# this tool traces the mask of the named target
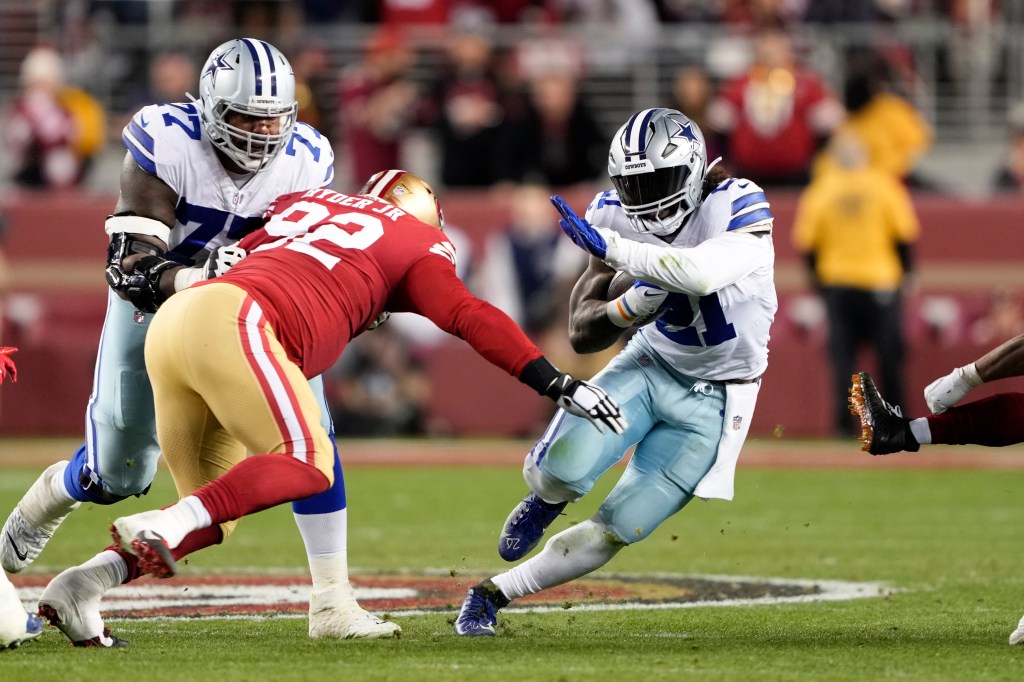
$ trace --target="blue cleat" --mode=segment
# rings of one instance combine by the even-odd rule
[[[544,501],[531,491],[512,511],[507,519],[499,539],[498,553],[505,560],[511,562],[519,560],[535,548],[543,536],[546,530],[566,506],[567,502],[551,504]]]
[[[493,583],[486,581],[471,587],[462,604],[454,626],[455,634],[461,636],[494,636],[497,623],[496,614],[497,610],[508,604],[508,600]]]

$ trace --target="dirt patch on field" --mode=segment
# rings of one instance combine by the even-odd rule
[[[609,575],[601,577],[587,577],[520,599],[508,611],[521,611],[653,609],[830,601],[878,597],[891,592],[882,584],[838,581],[718,576],[634,575]],[[288,615],[305,616],[311,589],[308,576],[241,576],[219,575],[178,577],[170,581],[144,579],[113,589],[104,598],[105,618],[184,618]],[[457,609],[468,588],[483,576],[399,575],[354,575],[352,582],[361,605],[372,611],[394,615],[413,615],[436,612],[449,612]],[[11,576],[27,605],[37,601],[49,576]]]

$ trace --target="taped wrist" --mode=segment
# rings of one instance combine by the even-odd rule
[[[616,298],[606,304],[606,314],[609,320],[617,327],[626,328],[630,327],[639,317],[638,313],[630,308],[625,294]]]
[[[552,365],[546,357],[541,356],[527,364],[520,373],[519,380],[540,394],[555,399],[561,395],[567,382],[560,381],[564,377],[570,377]]]
[[[961,367],[961,374],[965,383],[973,389],[981,385],[984,381],[980,376],[975,363],[969,363],[971,364]]]
[[[189,287],[194,284],[206,279],[203,268],[195,267],[183,267],[175,273],[174,280],[174,288],[175,292],[181,291]]]

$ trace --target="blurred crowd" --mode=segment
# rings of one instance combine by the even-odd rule
[[[678,47],[684,57],[642,104],[677,108],[700,124],[708,144],[708,159],[723,156],[730,171],[769,188],[813,189],[852,172],[833,140],[855,139],[872,182],[919,190],[939,189],[918,165],[934,142],[934,129],[921,105],[933,96],[920,76],[913,51],[890,28],[922,17],[948,21],[953,39],[940,60],[946,79],[960,88],[976,87],[979,63],[997,71],[992,54],[978,54],[972,36],[985,35],[999,16],[999,3],[968,0],[460,0],[260,0],[224,2],[193,0],[69,0],[44,6],[0,7],[0,25],[35,37],[24,49],[0,45],[0,56],[18,58],[17,95],[2,103],[5,185],[28,189],[77,187],[87,181],[103,154],[121,157],[120,131],[133,113],[147,103],[186,101],[197,85],[199,65],[212,46],[231,36],[267,38],[290,58],[298,80],[299,118],[331,137],[338,156],[336,188],[353,188],[381,168],[403,167],[430,178],[443,190],[488,190],[507,210],[508,220],[478,255],[459,241],[459,225],[450,226],[464,278],[475,291],[508,312],[551,357],[582,376],[588,375],[565,344],[564,324],[568,293],[585,263],[560,235],[546,198],[554,192],[595,191],[605,184],[609,128],[586,84],[630,88],[630,73],[658,55],[654,37],[676,29],[714,25],[716,40],[701,54]],[[360,339],[327,379],[339,430],[362,436],[443,432],[446,426],[425,421],[430,392],[425,362],[437,337],[398,320]],[[1009,136],[1005,165],[991,181],[993,191],[1024,192],[1024,107],[1007,113]],[[839,50],[839,68],[822,69],[814,31],[834,24],[868,27],[875,40]],[[151,40],[117,41],[127,30],[145,38],[162,22],[176,28]],[[338,52],[325,37],[336,27],[351,50]],[[497,40],[500,28],[516,27],[516,41]],[[1019,299],[1009,294],[1002,307],[1019,311]]]
[[[298,77],[301,118],[334,139],[339,152],[338,178],[354,184],[380,167],[407,166],[450,187],[488,187],[507,182],[542,182],[559,188],[602,179],[609,123],[622,115],[604,116],[592,93],[602,88],[632,88],[631,73],[660,58],[657,39],[677,30],[713,26],[715,36],[699,54],[679,43],[671,72],[657,76],[658,90],[643,104],[675,106],[697,121],[708,136],[711,155],[724,154],[737,172],[768,186],[801,186],[809,180],[818,153],[843,120],[866,138],[873,158],[919,188],[929,184],[914,168],[931,143],[930,124],[920,105],[936,96],[920,78],[915,53],[892,27],[926,18],[948,22],[953,38],[938,59],[943,80],[970,89],[984,74],[977,69],[999,70],[968,38],[985,35],[1000,17],[999,4],[969,0],[720,0],[709,2],[682,0],[251,0],[213,3],[197,0],[72,0],[22,8],[6,4],[0,11],[0,32],[19,36],[0,49],[0,57],[21,60],[20,91],[12,101],[1,102],[7,120],[5,182],[32,187],[83,184],[101,151],[115,152],[123,123],[144,103],[185,100],[196,80],[197,62],[229,34],[265,38],[289,55]],[[832,65],[819,48],[828,35],[814,32],[833,25],[866,27],[874,38],[856,47],[840,47]],[[1019,189],[1019,162],[1011,149],[1006,170],[991,181],[993,190]],[[341,51],[330,37],[332,28],[347,47]]]

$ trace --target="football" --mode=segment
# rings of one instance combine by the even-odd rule
[[[17,647],[24,642],[39,636],[42,631],[42,623],[39,617],[34,614],[27,613],[16,592],[15,588],[4,576],[0,581],[0,650]]]
[[[630,275],[624,272],[617,272],[614,276],[609,284],[607,291],[607,296],[606,300],[611,301],[620,296],[630,289],[636,280]]]

